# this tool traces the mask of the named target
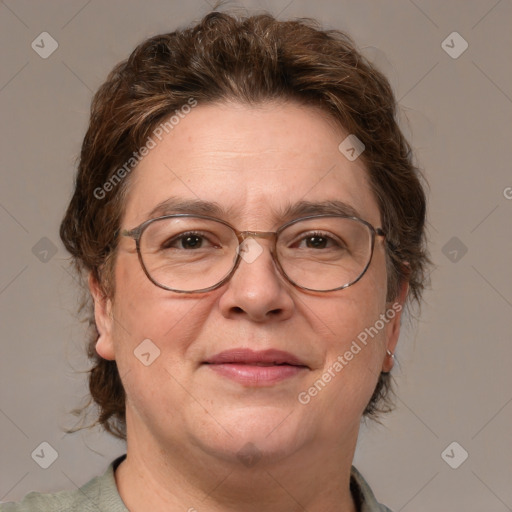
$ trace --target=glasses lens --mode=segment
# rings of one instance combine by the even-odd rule
[[[353,283],[363,274],[371,258],[372,246],[372,237],[371,232],[367,225],[355,219],[336,217],[318,217],[313,219],[303,220],[290,225],[281,232],[278,240],[277,249],[278,257],[283,270],[290,280],[302,287],[318,291],[325,291],[343,287]]]
[[[232,269],[234,265],[238,243],[236,235],[230,228],[220,222],[192,217],[171,217],[157,220],[149,224],[143,232],[140,241],[140,252],[145,269],[153,281],[164,287],[181,291],[195,291],[211,287],[219,283]]]

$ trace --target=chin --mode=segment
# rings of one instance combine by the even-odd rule
[[[282,407],[270,406],[268,407],[245,407],[226,412],[221,416],[216,417],[218,423],[210,424],[209,432],[203,429],[195,435],[195,441],[204,451],[217,458],[243,465],[247,467],[253,467],[256,463],[268,465],[277,462],[291,455],[307,442],[307,430],[297,422],[299,415]]]

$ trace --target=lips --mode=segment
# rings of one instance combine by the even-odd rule
[[[262,351],[254,351],[247,349],[233,349],[221,352],[208,359],[204,364],[219,375],[230,379],[247,386],[268,386],[303,373],[310,368],[297,357],[287,352],[273,349]]]
[[[279,350],[271,349],[263,351],[254,351],[247,349],[233,349],[221,352],[208,359],[205,363],[210,364],[243,364],[257,366],[286,365],[308,367],[299,358],[287,352]]]

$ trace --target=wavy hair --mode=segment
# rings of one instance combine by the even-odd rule
[[[130,181],[129,175],[98,198],[98,189],[115,179],[115,175],[160,123],[193,98],[200,104],[231,100],[248,104],[256,104],[267,101],[295,101],[321,108],[346,132],[356,135],[365,145],[363,159],[390,243],[387,253],[388,301],[395,299],[401,282],[409,282],[408,305],[414,301],[419,307],[427,278],[426,269],[430,261],[426,249],[425,224],[426,200],[421,173],[415,165],[411,148],[397,124],[397,104],[388,81],[358,50],[349,36],[339,30],[323,30],[315,20],[307,19],[280,21],[268,14],[243,17],[228,13],[211,12],[193,26],[152,37],[139,44],[128,58],[116,65],[94,96],[91,107],[90,122],[82,145],[73,195],[60,228],[61,239],[72,257],[76,270],[82,278],[92,275],[106,296],[114,295],[113,269],[116,251],[116,238]],[[85,297],[82,311],[90,325],[87,351],[92,364],[89,374],[90,401],[74,413],[84,413],[93,402],[98,408],[96,423],[115,436],[126,440],[125,394],[116,363],[102,358],[95,351],[98,333],[95,323],[91,298],[83,280]],[[392,408],[390,374],[382,373],[372,397],[364,415],[373,418]]]

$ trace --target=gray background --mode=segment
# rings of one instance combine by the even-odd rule
[[[452,1],[326,1],[277,0],[236,2],[252,11],[266,9],[282,18],[313,16],[329,27],[348,31],[364,51],[389,77],[402,106],[402,121],[429,181],[429,229],[432,256],[436,264],[421,320],[402,331],[395,374],[400,388],[396,411],[382,423],[363,427],[355,462],[382,501],[396,511],[512,511],[512,388],[510,319],[512,315],[511,229],[512,207],[511,139],[512,101],[511,67],[512,57],[512,4],[510,0]],[[46,1],[6,0],[0,3],[0,102],[2,114],[0,204],[1,263],[0,270],[1,361],[0,376],[0,501],[18,500],[29,490],[52,491],[75,488],[103,470],[115,456],[124,452],[123,444],[97,430],[67,435],[62,431],[76,421],[69,413],[86,393],[83,328],[75,317],[78,296],[58,234],[58,226],[71,193],[75,162],[86,127],[91,96],[115,63],[126,57],[143,38],[188,24],[211,9],[206,1]],[[44,440],[58,451],[58,459],[47,469],[40,468],[30,455]],[[458,469],[452,469],[440,455],[455,440],[470,454]],[[60,46],[45,60],[30,45],[42,31],[50,33]],[[470,45],[458,58],[451,58],[441,43],[456,30]],[[448,459],[460,463],[461,449],[456,447]],[[453,51],[461,50],[460,41],[447,39]]]

